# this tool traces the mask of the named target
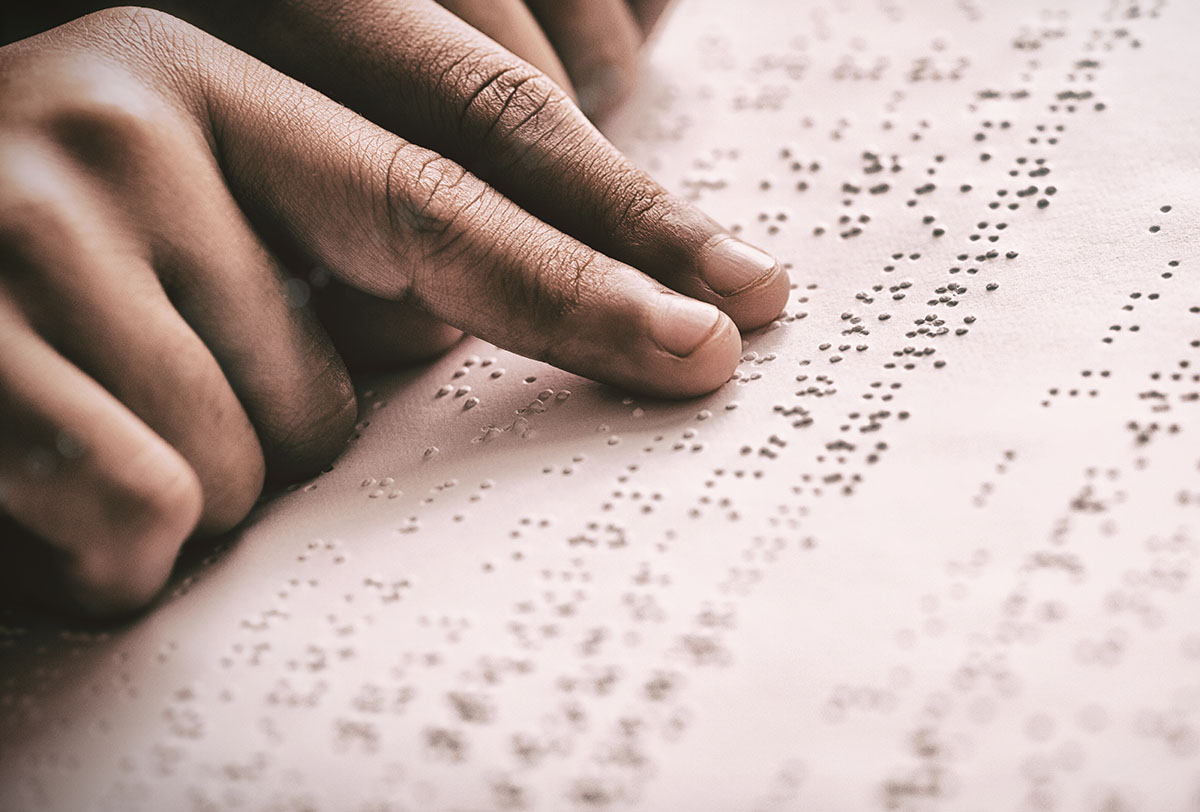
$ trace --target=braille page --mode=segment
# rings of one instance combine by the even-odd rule
[[[331,470],[262,505],[219,549],[192,553],[162,604],[132,625],[101,633],[9,611],[0,621],[0,808],[6,810],[350,810],[679,810],[755,812],[870,810],[1196,810],[1200,797],[1200,373],[1200,55],[1200,3],[1178,0],[1070,2],[684,0],[652,46],[639,91],[609,130],[615,141],[664,182],[787,263],[794,286],[785,314],[746,340],[734,378],[708,398],[676,403],[639,398],[469,340],[429,367],[363,383],[357,436]]]

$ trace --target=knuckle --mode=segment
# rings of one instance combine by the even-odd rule
[[[203,496],[199,481],[189,465],[164,445],[162,449],[147,448],[130,461],[126,475],[110,484],[110,493],[106,501],[109,510],[108,523],[114,530],[114,536],[137,548],[147,543],[159,544],[173,539],[181,543],[195,524],[201,512]]]
[[[70,99],[64,101],[46,115],[42,123],[45,133],[54,145],[77,164],[103,173],[110,178],[125,177],[135,174],[148,157],[161,150],[166,121],[165,111],[150,98],[150,94],[133,83],[90,80],[78,87]]]
[[[166,46],[177,43],[177,39],[191,30],[191,26],[175,16],[154,8],[138,6],[116,6],[92,12],[81,19],[80,24],[86,29],[90,29],[106,36],[118,38],[124,43],[140,46],[151,44]]]
[[[556,246],[528,252],[516,251],[513,256],[539,256],[543,259],[522,269],[501,267],[497,272],[501,294],[519,312],[523,314],[527,327],[538,340],[534,343],[542,346],[539,357],[546,359],[558,356],[563,341],[569,341],[571,331],[564,329],[585,299],[585,291],[594,287],[600,257],[595,251],[580,247]]]
[[[143,448],[122,473],[103,484],[102,504],[106,511],[100,538],[77,552],[67,574],[72,593],[85,611],[95,615],[114,616],[140,609],[150,602],[165,584],[179,548],[195,526],[201,511],[203,498],[200,485],[192,469],[166,446]]]
[[[132,29],[140,29],[151,31],[165,20],[174,19],[169,14],[149,7],[132,5],[124,5],[103,8],[87,15],[81,19],[93,25],[123,30]]]
[[[187,98],[197,78],[204,73],[204,64],[213,62],[216,54],[222,51],[217,40],[181,19],[158,9],[134,6],[124,6],[103,9],[89,14],[72,24],[85,52],[110,51],[120,56],[125,68],[143,74],[149,80],[146,84],[159,90],[170,86],[181,98]]]
[[[397,148],[389,164],[386,181],[388,214],[394,232],[416,234],[426,238],[426,251],[432,255],[443,253],[462,237],[467,226],[461,221],[470,210],[483,202],[487,196],[488,187],[456,162],[424,149],[405,144]]]
[[[467,97],[462,113],[464,120],[477,124],[481,124],[488,129],[496,129],[505,124],[514,124],[539,113],[564,95],[550,79],[531,67],[520,65],[502,65],[485,74],[477,75]]]
[[[54,262],[54,257],[79,251],[86,218],[78,200],[73,198],[68,187],[49,164],[40,161],[37,153],[29,150],[12,162],[0,147],[0,281],[15,286],[32,286],[32,290],[41,291],[55,284],[59,277],[69,272],[62,262]]]
[[[39,246],[46,238],[61,246],[69,236],[71,220],[60,198],[45,191],[24,191],[15,194],[10,187],[0,198],[0,259],[0,272],[7,278],[15,277],[19,271],[23,274],[44,271],[43,264],[39,262]]]
[[[675,217],[679,207],[673,195],[636,172],[627,182],[623,206],[615,214],[613,226],[634,239],[649,239],[650,235],[660,232],[663,226]]]
[[[486,156],[490,162],[499,165],[480,168],[490,170],[519,163],[532,147],[559,131],[572,130],[579,125],[581,116],[572,117],[575,107],[563,90],[551,79],[531,66],[492,57],[466,64],[458,77],[453,79],[464,99],[457,128],[470,140],[472,160],[481,160]]]
[[[142,608],[152,600],[166,582],[180,548],[196,526],[203,507],[203,492],[198,478],[191,466],[163,440],[143,438],[115,457],[103,453],[96,459],[85,453],[79,498],[85,505],[90,520],[84,527],[49,518],[50,527],[57,527],[58,544],[65,555],[59,559],[66,586],[80,609],[96,616],[118,616]]]
[[[0,153],[0,163],[8,180],[31,179],[31,171],[20,172],[21,163],[33,161],[44,170],[81,171],[100,172],[105,180],[118,180],[157,155],[169,154],[176,131],[175,118],[163,97],[131,75],[126,66],[118,66],[93,52],[81,52],[35,66],[28,76],[36,82],[0,99],[0,117],[7,125],[4,141],[12,141]]]
[[[407,215],[407,226],[418,233],[439,236],[447,232],[458,215],[460,204],[458,190],[464,185],[467,171],[454,162],[439,155],[429,153],[420,156],[412,166],[404,162],[393,162],[394,171],[399,171],[406,175],[404,179],[393,178],[392,189],[401,188],[404,205],[400,207],[402,215]],[[396,179],[401,181],[399,188],[395,183]]]
[[[639,170],[628,169],[621,172],[610,185],[615,191],[590,209],[594,221],[605,235],[617,234],[627,244],[653,247],[658,262],[665,268],[692,268],[698,260],[698,251],[718,227],[711,219],[674,194],[664,189]]]

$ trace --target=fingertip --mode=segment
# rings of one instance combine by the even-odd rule
[[[741,347],[739,332],[730,317],[711,305],[673,293],[662,293],[650,332],[655,344],[653,362],[640,366],[639,390],[655,396],[674,399],[694,397],[712,392],[728,381],[738,363]]]
[[[324,407],[309,411],[303,428],[290,434],[287,438],[265,450],[266,472],[264,483],[278,484],[292,482],[312,476],[329,464],[344,450],[358,420],[358,403],[347,376],[345,390],[336,389],[330,393]]]
[[[645,395],[666,399],[685,399],[707,394],[724,385],[732,375],[741,355],[741,337],[731,318],[714,306],[668,290],[647,290],[625,300],[626,307],[611,307],[625,297],[614,295],[606,308],[577,325],[571,335],[555,338],[544,353],[534,353],[535,357],[587,377]]]
[[[721,322],[721,312],[714,306],[668,291],[661,291],[658,297],[655,311],[650,324],[650,333],[653,340],[662,351],[679,358],[687,358],[699,350],[703,344],[711,338]]]
[[[790,296],[791,285],[788,273],[780,264],[776,264],[772,272],[751,287],[725,299],[722,308],[733,320],[741,331],[751,331],[767,325],[780,316],[786,306]]]
[[[752,330],[767,324],[777,317],[786,305],[790,289],[790,281],[787,272],[776,258],[764,251],[731,235],[722,233],[716,235],[707,242],[700,255],[698,271],[700,279],[713,295],[712,301],[731,317],[740,330]]]
[[[689,398],[711,393],[729,381],[740,359],[742,346],[740,332],[726,313],[720,313],[715,329],[705,342],[685,359],[680,359],[684,362],[680,377],[671,380],[673,390],[668,397]]]

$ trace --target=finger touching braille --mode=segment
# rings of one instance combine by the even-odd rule
[[[665,396],[685,396],[713,390],[730,377],[741,344],[731,321],[714,307],[675,293],[631,267],[604,255],[535,218],[453,162],[380,129],[302,85],[246,59],[244,86],[258,89],[232,99],[213,87],[211,103],[228,174],[250,210],[287,230],[295,241],[345,282],[375,296],[405,301],[453,326],[514,351],[544,360],[590,377]],[[325,205],[331,198],[345,202],[334,210]],[[271,152],[272,162],[251,159]]]
[[[718,306],[744,331],[766,325],[780,313],[788,298],[788,275],[772,257],[736,242],[728,231],[690,203],[664,189],[607,141],[560,87],[540,71],[506,51],[443,8],[418,0],[406,3],[369,2],[353,15],[331,0],[274,4],[254,37],[238,40],[249,50],[384,127],[451,159],[536,217],[606,255],[646,273],[675,290]],[[396,41],[408,42],[409,48],[394,48]]]

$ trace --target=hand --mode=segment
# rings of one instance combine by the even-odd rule
[[[325,55],[311,60],[331,84],[354,93],[354,70],[388,69],[363,97],[374,115],[435,138],[439,151],[418,147],[224,43],[166,14],[136,9],[105,10],[0,51],[0,375],[0,506],[46,544],[67,592],[84,611],[111,615],[142,606],[160,590],[186,537],[226,530],[245,516],[259,494],[266,470],[284,479],[312,470],[336,454],[355,419],[354,397],[337,348],[301,297],[307,272],[318,264],[375,309],[378,341],[411,356],[434,352],[465,330],[504,347],[628,388],[669,397],[708,392],[728,379],[741,350],[737,326],[756,327],[774,318],[787,298],[787,277],[767,255],[744,245],[634,168],[596,132],[557,86],[438,7],[415,2],[395,5],[376,35],[405,45],[382,63],[377,41],[340,53],[338,39],[364,33],[330,17]],[[316,35],[323,20],[314,14],[294,29],[281,19],[260,21],[300,39]],[[511,198],[445,156],[469,155]]]

